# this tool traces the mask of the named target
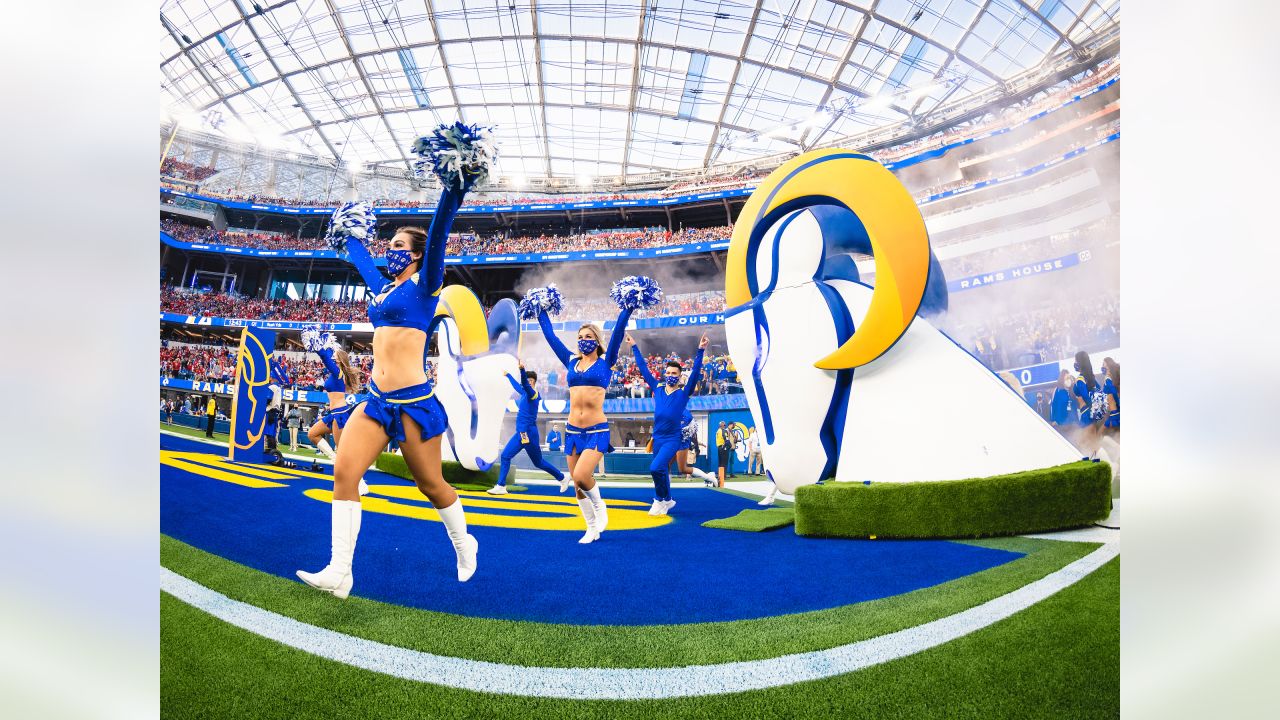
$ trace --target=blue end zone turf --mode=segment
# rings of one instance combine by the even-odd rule
[[[743,533],[702,528],[700,523],[756,506],[749,500],[705,489],[677,490],[673,522],[654,528],[606,531],[602,540],[586,546],[576,544],[583,530],[557,531],[471,525],[471,531],[480,541],[479,570],[468,584],[455,581],[455,555],[440,522],[364,511],[355,560],[355,594],[375,600],[462,615],[552,623],[628,625],[694,623],[758,618],[823,609],[900,594],[954,579],[1012,561],[1020,554],[943,541],[865,541],[801,538],[791,532]],[[329,560],[330,504],[304,496],[303,490],[332,490],[332,481],[305,477],[265,478],[284,487],[251,487],[161,463],[161,532],[238,563],[293,580],[295,569],[320,570]],[[161,434],[161,450],[212,454],[207,460],[225,459],[225,449]],[[633,489],[603,488],[606,501],[625,500],[651,502],[652,487]],[[550,487],[537,486],[500,500],[563,498]],[[366,478],[369,484],[411,486],[407,481],[372,471]],[[484,514],[521,517],[550,515],[485,508]],[[396,500],[402,505],[428,505],[420,495],[417,501]],[[462,499],[471,514],[477,499]]]

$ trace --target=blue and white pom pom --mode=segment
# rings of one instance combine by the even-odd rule
[[[563,296],[554,283],[544,288],[536,288],[528,291],[519,304],[518,311],[521,319],[530,320],[537,319],[541,312],[545,312],[549,315],[554,316],[559,315],[563,309]]]
[[[301,340],[304,348],[309,352],[317,352],[324,344],[320,327],[315,325],[304,327],[301,333]]]
[[[496,161],[497,152],[492,140],[492,128],[456,122],[452,125],[442,125],[435,129],[432,134],[418,138],[410,150],[420,158],[412,163],[415,174],[420,178],[425,177],[427,172],[434,173],[447,188],[465,190],[487,179]]]
[[[610,292],[610,296],[620,309],[640,310],[655,306],[662,301],[663,293],[662,289],[653,279],[646,276],[628,276],[614,283]]]
[[[362,201],[344,203],[333,214],[325,236],[326,243],[333,249],[341,253],[345,251],[344,244],[346,239],[353,238],[367,243],[373,240],[376,235],[376,219],[369,204]]]

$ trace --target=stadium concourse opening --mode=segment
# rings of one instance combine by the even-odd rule
[[[159,232],[162,705],[165,717],[1012,717],[1113,717],[1119,710],[1120,86],[1118,3],[880,2],[700,6],[691,0],[611,6],[513,4],[501,10],[452,3],[240,6],[221,0],[173,0],[162,7]]]

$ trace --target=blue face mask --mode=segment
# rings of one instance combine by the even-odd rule
[[[596,340],[592,339],[578,339],[578,348],[583,355],[587,355],[596,351],[598,344]]]
[[[414,262],[410,251],[406,250],[388,250],[385,255],[387,262],[388,270],[396,277]]]
[[[674,387],[678,384],[680,379],[679,376],[672,376],[668,375],[664,377],[666,385],[670,387]]]

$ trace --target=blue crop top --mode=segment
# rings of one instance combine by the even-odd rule
[[[332,349],[326,347],[317,351],[327,372],[323,387],[326,392],[330,392],[347,393],[348,391],[342,371],[334,359]]]
[[[615,364],[631,311],[625,308],[620,314],[610,339],[603,361],[599,358],[584,370],[578,370],[575,356],[556,336],[546,312],[539,312],[538,321],[549,346],[567,369],[566,379],[569,387],[588,386],[607,388],[612,377],[611,368]]]
[[[398,286],[392,287],[374,263],[373,258],[362,241],[350,237],[345,240],[346,258],[357,270],[371,293],[377,293],[369,302],[368,316],[375,329],[379,327],[409,327],[427,332],[434,317],[444,279],[444,259],[446,242],[453,219],[465,193],[456,189],[447,189],[441,196],[428,231],[427,248],[420,271]]]

